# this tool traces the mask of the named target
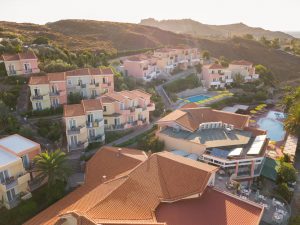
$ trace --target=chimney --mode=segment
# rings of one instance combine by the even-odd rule
[[[118,148],[117,151],[117,157],[120,157],[121,156],[122,148]]]
[[[103,175],[102,178],[102,182],[105,182],[107,177],[105,176],[107,175]]]

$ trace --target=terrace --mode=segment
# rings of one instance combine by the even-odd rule
[[[160,132],[171,137],[176,138],[187,140],[198,144],[204,145],[208,148],[218,147],[223,146],[228,146],[247,145],[250,140],[251,136],[251,132],[234,129],[229,133],[224,128],[220,128],[200,130],[193,133],[187,131],[181,130],[179,130],[179,131],[169,127],[168,127]]]

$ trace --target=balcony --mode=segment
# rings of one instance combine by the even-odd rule
[[[18,184],[18,182],[16,178],[12,176],[13,177],[10,177],[6,179],[2,182],[1,182],[0,186],[1,184],[2,190],[4,190],[5,191],[14,187]]]
[[[99,87],[99,83],[90,83],[90,87],[92,88]]]
[[[85,128],[85,126],[83,125],[79,125],[81,126],[76,126],[78,127],[74,126],[72,127],[67,130],[67,134],[70,135],[76,134],[80,134],[83,128]]]
[[[35,95],[31,96],[31,99],[34,100],[43,100],[44,99],[44,95],[36,94],[38,95]]]
[[[101,121],[102,123],[103,119],[97,119],[94,121],[86,121],[86,124],[87,128],[92,128],[101,126]]]
[[[26,71],[25,69],[25,74],[27,74],[32,73],[32,69],[27,69]]]
[[[103,141],[103,136],[102,135],[98,135],[98,136],[89,137],[89,141],[90,143],[95,142],[99,142]]]
[[[59,90],[55,90],[57,91],[51,92],[48,94],[52,97],[60,96],[60,93],[63,91]]]
[[[110,124],[106,124],[104,125],[106,130],[121,130],[125,128],[125,124],[116,124],[112,125]]]
[[[84,141],[86,142],[83,142],[79,141],[78,143],[73,145],[69,145],[69,150],[73,151],[74,150],[81,150],[85,149],[88,145],[88,142]]]
[[[17,206],[20,202],[20,196],[18,195],[16,195],[12,200],[8,201],[3,201],[4,205],[5,205],[9,208],[7,209],[11,209]]]
[[[8,74],[11,75],[16,75],[17,74],[16,70],[9,70]]]
[[[147,105],[147,110],[150,111],[154,111],[155,109],[155,104],[153,103],[151,103]]]
[[[28,173],[22,173],[17,176],[18,178],[17,177],[17,182],[18,184],[22,184],[28,182],[30,179],[30,174]]]

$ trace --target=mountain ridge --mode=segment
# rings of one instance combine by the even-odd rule
[[[279,31],[271,31],[258,27],[251,27],[243,23],[239,23],[223,25],[214,25],[204,24],[200,22],[191,19],[171,20],[156,20],[153,18],[146,19],[142,19],[139,24],[149,26],[156,27],[164,30],[171,31],[176,33],[187,34],[191,35],[195,37],[214,38],[223,39],[221,38],[226,38],[234,36],[243,36],[247,34],[251,34],[256,38],[261,38],[263,35],[267,38],[293,39],[294,37],[286,33]]]
[[[2,21],[0,24],[0,37],[18,36],[26,41],[24,43],[31,43],[36,37],[45,36],[56,45],[71,51],[83,51],[104,52],[112,56],[125,52],[125,55],[131,51],[152,49],[160,47],[164,47],[180,45],[188,45],[192,47],[196,47],[202,50],[208,50],[212,56],[217,57],[224,56],[229,60],[242,59],[250,61],[256,64],[263,64],[272,70],[276,78],[280,81],[296,79],[300,78],[300,58],[284,52],[280,50],[269,48],[258,42],[253,40],[248,40],[244,38],[236,37],[230,39],[216,40],[192,37],[191,35],[178,34],[152,27],[134,24],[126,23],[109,22],[85,20],[61,20],[43,25],[15,23]]]

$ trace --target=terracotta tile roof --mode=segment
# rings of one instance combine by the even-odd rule
[[[86,168],[85,184],[69,194],[46,209],[25,223],[27,225],[52,225],[60,219],[59,215],[75,212],[81,215],[86,210],[92,207],[104,198],[115,188],[121,185],[125,179],[118,179],[114,180],[115,177],[120,174],[133,169],[134,168],[147,158],[143,151],[123,148],[120,154],[117,148],[105,146],[100,149],[88,162]],[[106,176],[106,180],[103,179],[104,174]],[[86,223],[84,224],[90,225],[90,223]],[[111,182],[105,182],[107,180]]]
[[[242,65],[249,66],[253,65],[253,63],[245,60],[235,60],[233,61],[229,64],[236,65]]]
[[[59,72],[57,73],[51,73],[47,74],[48,80],[51,81],[65,81],[66,79],[66,73],[64,72]]]
[[[2,61],[11,61],[24,60],[33,59],[37,59],[37,58],[34,52],[30,51],[25,52],[16,54],[3,54],[1,58],[4,60]]]
[[[66,79],[65,72],[60,72],[58,73],[50,73],[46,75],[40,76],[31,76],[29,81],[29,85],[47,84],[49,84],[50,81],[65,81]]]
[[[161,220],[161,215],[165,216],[170,214],[161,213],[166,204],[161,202],[170,202],[166,205],[176,206],[180,209],[181,205],[189,203],[183,210],[176,210],[178,214],[173,214],[180,218],[184,216],[195,209],[190,209],[190,202],[197,201],[197,207],[206,212],[208,209],[204,206],[208,205],[209,209],[209,215],[214,214],[213,218],[209,218],[205,215],[206,220],[200,219],[203,224],[220,224],[206,222],[209,221],[219,221],[219,216],[231,225],[244,224],[255,225],[261,215],[262,208],[257,206],[253,207],[250,203],[242,201],[234,197],[228,196],[223,193],[218,194],[214,194],[211,188],[206,188],[207,183],[212,173],[215,173],[218,168],[210,165],[195,161],[167,152],[156,153],[147,159],[146,155],[141,151],[129,149],[122,149],[120,152],[117,148],[109,147],[103,147],[87,164],[85,184],[51,206],[24,224],[29,225],[47,225],[54,224],[66,215],[71,214],[76,218],[78,224],[92,225],[97,224],[123,225],[127,224],[136,225],[164,224],[173,225],[177,225],[167,222],[170,218],[165,217]],[[196,199],[184,200],[186,197],[199,195]],[[194,214],[200,215],[202,211]],[[204,202],[198,203],[198,199]],[[220,225],[225,224],[223,220]],[[157,209],[157,219],[155,212]],[[182,221],[181,224],[187,224]],[[250,217],[251,223],[248,222]]]
[[[208,66],[208,69],[224,69],[226,68],[219,64],[212,64]]]
[[[81,103],[85,112],[90,111],[98,110],[102,110],[102,107],[101,100],[97,99],[91,99],[87,100],[82,100]]]
[[[111,68],[79,68],[81,69],[77,69],[69,71],[66,72],[66,76],[76,76],[93,75],[113,75],[113,70],[112,72]]]
[[[116,101],[116,100],[108,96],[104,95],[100,97],[102,103],[112,103]]]
[[[45,84],[49,84],[49,81],[47,76],[31,76],[28,84],[31,85]]]
[[[80,116],[86,114],[84,113],[84,109],[82,105],[83,104],[74,104],[70,105],[64,105],[63,112],[64,110],[64,117],[71,117]]]
[[[142,98],[146,99],[152,96],[152,95],[144,91],[139,89],[136,89],[129,92],[133,93],[138,96]]]
[[[111,92],[113,93],[108,93],[102,96],[108,97],[115,100],[116,101],[123,102],[127,99],[122,95],[119,93],[121,92]]]
[[[165,222],[169,225],[180,225],[184,224],[193,225],[258,225],[260,221],[263,212],[263,208],[257,204],[242,200],[230,194],[208,187],[202,196],[197,198],[184,200],[172,203],[163,203],[157,208],[156,213],[157,221],[161,222]]]
[[[235,126],[235,128],[242,129],[246,126],[248,122],[250,117],[245,115],[238,114],[227,112],[216,110],[209,108],[202,107],[200,108],[194,108],[184,109],[186,108],[176,110],[172,112],[158,121],[157,123],[175,122],[189,130],[193,132],[196,131],[201,123],[210,122],[219,122],[221,121],[225,123],[231,124]]]
[[[123,91],[117,93],[125,97],[133,100],[139,98],[139,96],[132,92],[127,90]]]

